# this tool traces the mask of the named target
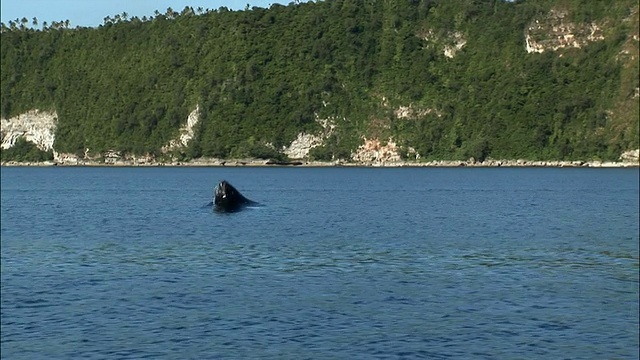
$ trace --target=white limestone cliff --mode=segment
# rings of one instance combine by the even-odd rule
[[[299,133],[296,139],[287,147],[283,147],[282,151],[291,159],[303,159],[307,157],[311,149],[323,145],[326,138],[332,134],[336,126],[332,119],[321,119],[316,116],[316,121],[321,125],[323,129],[322,133],[318,135],[303,133]]]
[[[195,132],[194,128],[197,124],[199,122],[200,114],[199,106],[197,105],[195,109],[190,113],[185,124],[179,130],[180,134],[177,139],[173,139],[166,145],[160,150],[165,153],[177,149],[186,147],[191,140],[194,136]]]
[[[4,118],[0,119],[0,131],[2,135],[2,141],[1,148],[7,149],[13,146],[20,137],[24,138],[28,141],[34,143],[40,150],[47,151],[53,150],[53,146],[55,138],[55,131],[57,124],[58,117],[56,112],[42,111],[35,109],[8,119]]]

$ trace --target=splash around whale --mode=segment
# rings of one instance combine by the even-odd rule
[[[214,188],[214,198],[212,204],[215,211],[222,212],[236,212],[243,209],[245,207],[259,204],[244,197],[238,190],[225,180],[223,180]]]

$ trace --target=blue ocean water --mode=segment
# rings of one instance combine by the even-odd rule
[[[504,359],[638,359],[639,169],[331,168],[1,168],[1,359]],[[216,182],[226,179],[247,197],[263,205],[232,214],[219,214],[208,207]]]

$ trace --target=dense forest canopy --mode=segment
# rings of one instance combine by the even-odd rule
[[[96,28],[70,28],[67,21],[36,29],[37,21],[2,24],[0,112],[5,119],[35,109],[56,111],[58,118],[54,148],[59,152],[83,154],[87,148],[96,153],[114,150],[136,154],[161,154],[161,148],[177,135],[190,112],[198,106],[201,120],[183,157],[282,157],[281,148],[290,144],[299,133],[322,133],[320,118],[336,126],[323,145],[310,152],[315,159],[345,158],[367,138],[393,139],[404,149],[414,148],[424,159],[510,158],[547,159],[617,159],[622,151],[638,148],[638,1],[540,0],[424,0],[402,1],[368,0],[331,0],[247,9],[243,11],[191,9],[159,11],[151,18],[130,17],[126,14],[105,17],[104,24]],[[585,28],[595,24],[602,37],[584,44],[540,52],[527,52],[527,40],[543,41],[546,34],[527,35],[532,26],[549,20],[554,10],[566,13],[563,24],[583,24]]]

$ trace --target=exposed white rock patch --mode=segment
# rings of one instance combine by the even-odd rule
[[[414,158],[418,161],[421,157],[419,153],[412,147],[408,147],[407,152],[407,158]]]
[[[464,34],[458,31],[446,33],[444,36],[440,36],[436,35],[432,29],[428,29],[417,34],[417,36],[428,42],[441,44],[443,46],[442,50],[444,55],[449,58],[453,58],[456,54],[459,51],[467,44],[467,40],[464,36]]]
[[[587,24],[576,24],[565,19],[568,15],[566,11],[552,9],[546,16],[540,19],[535,19],[525,31],[525,45],[527,53],[541,53],[548,50],[555,51],[564,48],[580,48],[591,42],[603,40],[604,36],[601,27],[594,22]]]
[[[351,155],[352,160],[363,163],[373,163],[371,164],[390,162],[397,162],[401,161],[400,150],[391,137],[384,146],[379,139],[368,139],[363,136],[364,143],[353,153]]]
[[[185,148],[194,136],[194,128],[199,121],[200,115],[199,105],[196,105],[196,107],[189,115],[185,124],[179,130],[180,134],[178,138],[172,140],[160,150],[165,153],[179,148]]]
[[[621,49],[619,52],[616,56],[616,60],[621,61],[623,61],[628,58],[630,61],[634,61],[637,57],[632,51],[626,48]]]
[[[311,149],[318,146],[322,145],[325,137],[309,134],[299,133],[297,138],[291,143],[289,147],[284,147],[283,152],[291,159],[302,159],[306,157]]]
[[[419,32],[419,33],[415,35],[428,42],[434,42],[438,41],[438,37],[433,30],[434,29],[426,29],[426,30]]]
[[[57,125],[58,117],[56,112],[41,111],[36,109],[9,119],[0,119],[1,127],[2,141],[1,148],[7,149],[13,146],[20,137],[24,138],[28,141],[34,143],[40,150],[47,151],[52,150],[55,138],[55,130]]]
[[[636,149],[634,150],[630,150],[622,153],[620,157],[620,160],[624,162],[631,162],[636,163],[640,162],[640,149]]]
[[[299,133],[296,139],[287,147],[283,147],[282,151],[291,159],[302,159],[307,157],[311,149],[323,145],[325,139],[332,134],[336,126],[334,121],[330,119],[322,119],[318,118],[316,113],[316,120],[323,128],[322,134],[318,135]]]
[[[395,117],[399,119],[407,119],[412,118],[414,117],[414,113],[413,109],[409,106],[400,106],[399,108],[394,111]]]
[[[56,152],[54,149],[53,153],[54,157],[54,162],[61,165],[79,165],[80,163],[80,159],[77,155],[70,153],[62,153]]]
[[[449,39],[453,43],[451,44],[445,45],[444,50],[444,55],[449,58],[453,58],[458,51],[459,51],[466,45],[467,41],[463,36],[463,34],[459,32],[454,32]]]
[[[442,114],[438,110],[432,109],[421,109],[413,107],[413,104],[408,106],[401,106],[394,110],[394,114],[397,119],[415,119],[432,113],[438,116],[438,117],[442,117]]]

